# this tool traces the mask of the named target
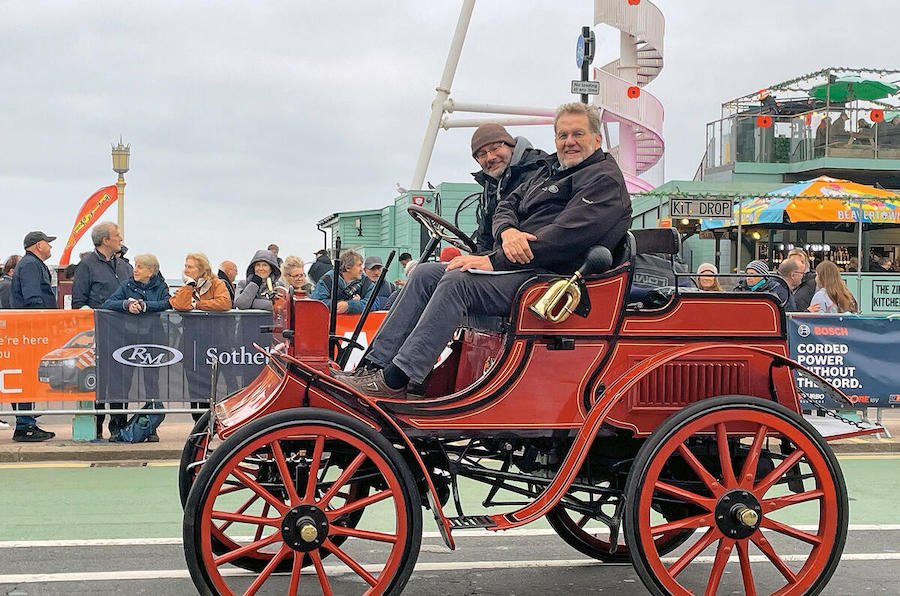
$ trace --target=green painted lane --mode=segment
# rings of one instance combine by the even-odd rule
[[[0,541],[39,540],[170,538],[180,537],[182,518],[177,489],[177,469],[175,465],[156,465],[136,467],[89,467],[77,464],[39,465],[0,465],[0,499],[3,515],[0,519]],[[896,495],[900,493],[900,456],[864,457],[855,456],[840,459],[851,500],[850,524],[896,524]],[[485,494],[485,487],[474,482],[463,481],[461,488],[464,509],[468,515],[485,511],[479,505]],[[391,520],[372,511],[366,513],[365,526],[372,529],[393,524]],[[427,510],[423,516],[426,531],[436,530]],[[805,523],[803,512],[799,511],[792,522]],[[546,522],[540,520],[527,527],[547,528]]]

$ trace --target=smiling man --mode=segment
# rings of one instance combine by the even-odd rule
[[[486,123],[479,126],[474,133],[471,140],[472,155],[482,169],[472,174],[475,179],[483,188],[477,211],[478,226],[475,240],[478,254],[482,254],[494,249],[493,224],[493,215],[499,203],[520,185],[528,180],[542,169],[548,156],[544,151],[534,148],[526,138],[522,137],[513,138],[502,125],[494,123]]]
[[[406,286],[374,339],[364,362],[350,375],[335,375],[360,392],[372,396],[404,398],[408,382],[422,383],[466,314],[509,316],[513,300],[520,286],[537,273],[551,272],[568,276],[580,266],[591,246],[602,245],[612,250],[620,244],[631,221],[631,202],[620,170],[612,158],[601,150],[600,120],[596,109],[579,103],[570,103],[559,107],[554,125],[557,155],[546,160],[540,174],[520,186],[501,202],[494,216],[494,235],[503,245],[487,255],[467,255],[454,258],[450,263],[422,263],[415,268]],[[503,275],[486,275],[470,272],[474,270],[509,271]]]

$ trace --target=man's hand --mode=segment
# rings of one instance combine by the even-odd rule
[[[143,311],[140,303],[140,301],[131,299],[129,302],[127,307],[128,311],[132,314],[139,314]]]
[[[347,301],[339,301],[337,304],[337,312],[338,314],[342,314],[347,313],[349,309],[349,305]]]
[[[537,239],[533,234],[523,232],[514,228],[508,228],[501,233],[501,238],[502,248],[506,257],[512,262],[519,264],[528,264],[534,257],[529,245],[529,241],[533,241]]]
[[[488,256],[468,255],[456,257],[450,261],[446,269],[449,270],[459,269],[462,271],[467,271],[471,269],[477,269],[489,271],[493,271],[493,267]]]

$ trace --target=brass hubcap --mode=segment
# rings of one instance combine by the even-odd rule
[[[755,510],[745,507],[744,507],[736,512],[736,517],[739,522],[746,527],[755,527],[759,520],[759,516]]]
[[[301,526],[300,531],[300,535],[302,539],[306,542],[311,542],[315,541],[318,536],[318,532],[316,528],[312,523],[306,523]]]

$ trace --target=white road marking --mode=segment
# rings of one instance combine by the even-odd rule
[[[0,584],[12,584],[146,580],[159,579],[188,579],[190,574],[185,570],[171,569],[167,570],[127,570],[103,572],[51,573],[33,574],[16,574],[0,575]],[[562,560],[497,561],[421,562],[416,565],[415,570],[421,572],[472,570],[496,570],[526,568],[540,568],[622,566],[630,566],[630,564],[609,564],[590,559],[564,559]],[[873,561],[900,560],[900,553],[858,553],[842,555],[842,561]],[[353,573],[350,569],[342,565],[325,565],[325,571],[330,576]],[[222,570],[222,575],[231,577],[240,576],[254,577],[258,574],[244,570],[231,568]],[[786,562],[802,562],[808,559],[805,555],[787,555],[780,558]],[[715,556],[698,556],[693,563],[712,564]],[[759,563],[769,561],[764,555],[750,556],[751,563]],[[381,570],[381,565],[362,565],[368,572],[377,572]],[[734,564],[738,562],[737,557],[730,557],[729,562]],[[665,558],[664,562],[669,563],[674,562],[676,558]],[[314,570],[310,569],[303,572],[313,574]]]
[[[158,538],[93,539],[46,540],[20,541],[0,541],[0,549],[20,548],[94,547],[111,546],[144,546],[167,545],[181,545],[183,539],[176,537]],[[499,532],[480,529],[462,530],[453,532],[453,538],[488,538],[553,536],[557,533],[551,529],[533,528],[518,528]],[[900,531],[900,524],[854,524],[849,526],[849,531]],[[434,539],[442,537],[438,532],[423,532],[423,539]],[[795,525],[796,529],[804,531],[814,531],[818,527],[810,525]],[[239,541],[250,541],[253,537],[234,537]],[[609,533],[605,531],[599,531],[594,534],[602,535]]]

